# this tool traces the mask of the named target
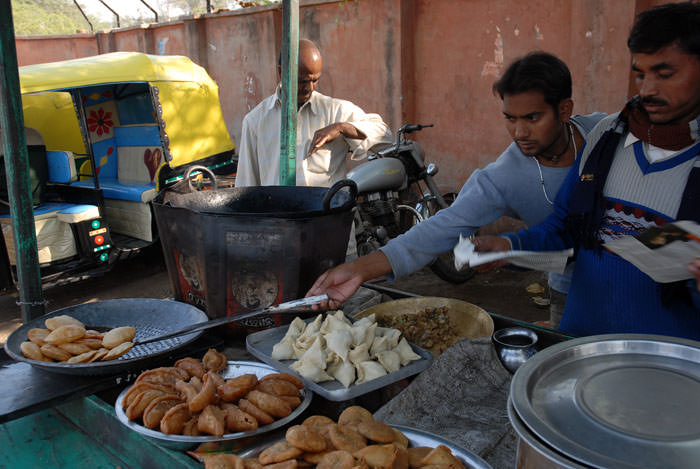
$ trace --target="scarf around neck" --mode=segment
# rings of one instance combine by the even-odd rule
[[[700,116],[689,122],[677,124],[668,124],[658,125],[651,122],[647,113],[642,104],[641,98],[637,95],[628,102],[621,113],[626,119],[628,123],[630,132],[640,140],[650,145],[667,150],[677,151],[689,146],[700,138]]]

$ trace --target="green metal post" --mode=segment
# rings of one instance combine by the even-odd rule
[[[8,191],[16,251],[16,258],[19,286],[19,302],[23,324],[44,314],[44,307],[38,258],[29,175],[29,162],[24,127],[16,50],[12,17],[11,4],[10,0],[0,0],[0,126],[4,135],[2,147],[8,184]]]
[[[298,32],[299,26],[299,0],[283,0],[283,20],[281,56],[282,60],[281,67],[282,74],[281,81],[281,101],[282,105],[281,122],[280,157],[280,185],[293,187],[296,183],[297,113],[298,42],[299,38]]]

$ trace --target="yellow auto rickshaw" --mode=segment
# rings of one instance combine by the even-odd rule
[[[218,87],[204,69],[183,56],[159,56],[130,52],[117,52],[85,58],[20,67],[19,72],[24,116],[30,155],[30,174],[34,199],[34,214],[42,278],[73,274],[98,267],[102,270],[119,259],[154,243],[158,239],[150,203],[158,192],[181,179],[191,164],[205,166],[218,175],[231,175],[235,172],[236,160],[233,143],[225,126],[218,95]],[[8,269],[16,265],[11,221],[7,204],[0,203],[0,223],[6,248]],[[7,200],[6,187],[0,186],[0,201]]]

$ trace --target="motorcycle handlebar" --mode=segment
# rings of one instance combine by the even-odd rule
[[[433,127],[433,124],[422,125],[420,124],[405,124],[399,129],[398,133],[401,134],[406,134],[411,133],[415,131],[419,131],[423,129],[424,128]]]

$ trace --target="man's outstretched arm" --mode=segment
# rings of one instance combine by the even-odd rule
[[[313,307],[313,309],[336,309],[356,292],[364,282],[387,274],[391,271],[391,266],[387,257],[380,251],[376,251],[366,256],[363,256],[351,262],[345,263],[327,271],[318,278],[306,295],[310,296],[328,294],[329,300]]]

